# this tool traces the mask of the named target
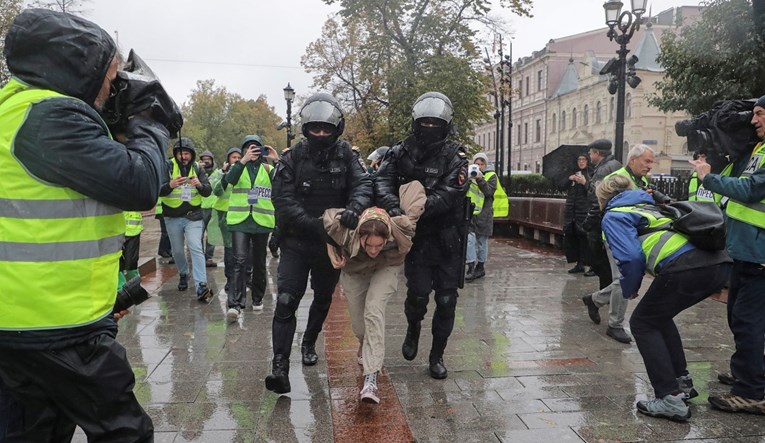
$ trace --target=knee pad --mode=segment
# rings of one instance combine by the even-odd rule
[[[413,307],[417,307],[422,308],[426,307],[428,302],[428,295],[424,295],[417,294],[410,290],[408,290],[406,299],[405,303]]]
[[[457,298],[456,294],[446,293],[448,294],[440,294],[436,295],[435,300],[437,308],[442,308],[455,309],[457,302]]]
[[[297,309],[299,301],[296,297],[288,293],[280,293],[277,297],[277,301],[274,315],[274,319],[278,321],[288,321],[294,318],[295,312]]]

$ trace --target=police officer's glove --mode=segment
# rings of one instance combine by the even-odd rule
[[[340,224],[345,227],[349,229],[355,229],[358,225],[359,219],[359,215],[355,211],[350,209],[345,209],[340,215]]]
[[[405,215],[405,212],[399,207],[395,207],[389,210],[388,209],[388,214],[392,217],[400,216]]]

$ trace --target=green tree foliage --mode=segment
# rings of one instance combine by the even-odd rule
[[[18,13],[22,10],[23,4],[23,0],[0,0],[0,54],[3,54],[6,33],[9,29],[12,22]],[[0,55],[0,85],[5,84],[10,78],[10,74],[4,57]]]
[[[245,135],[252,134],[260,135],[266,143],[279,150],[286,146],[286,132],[275,129],[281,121],[274,108],[268,105],[265,95],[253,100],[247,100],[237,94],[228,92],[225,87],[215,85],[214,80],[203,80],[197,82],[196,88],[191,92],[189,99],[182,107],[185,122],[180,135],[192,138],[197,146],[198,154],[205,150],[210,150],[219,162],[223,160],[226,152],[230,147],[240,146]]]
[[[487,0],[323,0],[329,4],[336,3],[341,6],[340,17],[329,18],[321,38],[308,47],[301,64],[314,75],[314,86],[331,92],[342,101],[348,112],[347,137],[368,151],[380,145],[390,145],[408,134],[411,126],[411,106],[418,95],[431,90],[443,92],[453,101],[459,140],[472,145],[473,125],[486,119],[490,105],[486,99],[488,83],[475,42],[477,28],[484,25],[495,29],[501,25],[489,16],[491,3]],[[503,0],[498,2],[519,15],[530,15],[531,0]]]
[[[681,34],[665,33],[662,38],[661,48],[663,53],[657,58],[666,70],[664,79],[656,84],[657,94],[649,98],[649,103],[663,111],[687,110],[692,116],[709,110],[716,101],[727,99],[745,99],[761,96],[765,91],[765,77],[762,72],[765,61],[765,45],[757,33],[752,6],[748,0],[711,0],[706,3],[700,20],[681,29]]]

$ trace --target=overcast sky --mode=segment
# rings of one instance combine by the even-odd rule
[[[300,67],[300,59],[307,45],[319,37],[323,23],[338,7],[328,6],[319,0],[219,0],[212,2],[169,0],[88,0],[83,14],[114,35],[125,54],[132,48],[147,61],[176,101],[180,104],[186,101],[197,80],[212,79],[230,91],[252,99],[264,93],[280,115],[286,112],[282,90],[289,82],[300,96],[309,94],[313,78]],[[513,35],[513,59],[526,56],[542,48],[549,39],[605,27],[602,0],[534,0],[533,18],[522,18],[512,15],[506,10],[497,8],[492,12],[506,18]],[[655,14],[673,6],[698,5],[697,0],[649,0],[649,5]],[[622,0],[628,9],[630,0]]]

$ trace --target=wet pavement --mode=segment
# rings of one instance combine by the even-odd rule
[[[432,380],[427,373],[432,301],[422,332],[419,356],[412,362],[403,359],[400,349],[407,326],[402,307],[406,290],[403,279],[387,310],[385,374],[379,379],[381,404],[376,407],[357,401],[364,376],[355,356],[358,344],[352,333],[342,293],[338,290],[318,345],[319,363],[311,368],[301,366],[299,346],[312,296],[310,288],[298,311],[298,327],[291,358],[291,393],[283,397],[265,390],[263,381],[271,366],[271,323],[274,306],[276,260],[269,258],[270,282],[263,312],[246,311],[236,324],[225,322],[225,293],[221,292],[209,305],[198,303],[192,291],[178,292],[176,268],[161,258],[156,271],[144,276],[144,285],[155,295],[120,322],[119,340],[126,348],[136,376],[135,393],[154,420],[157,442],[505,442],[710,441],[765,442],[765,420],[759,416],[728,414],[710,409],[706,400],[709,394],[727,391],[716,380],[717,372],[725,372],[734,344],[725,321],[725,304],[709,299],[679,315],[677,320],[699,397],[691,401],[692,419],[683,424],[638,415],[633,403],[654,396],[636,346],[619,343],[605,336],[606,324],[593,325],[579,297],[596,289],[598,279],[567,274],[568,266],[560,253],[546,248],[520,248],[517,241],[493,239],[485,277],[467,285],[460,293],[454,331],[444,357],[450,375],[444,380]],[[158,222],[145,216],[147,228],[142,236],[142,256],[156,253]],[[222,267],[207,269],[210,286],[220,292],[225,281]],[[216,261],[222,262],[222,248],[216,248]],[[86,441],[80,431],[74,441]]]

